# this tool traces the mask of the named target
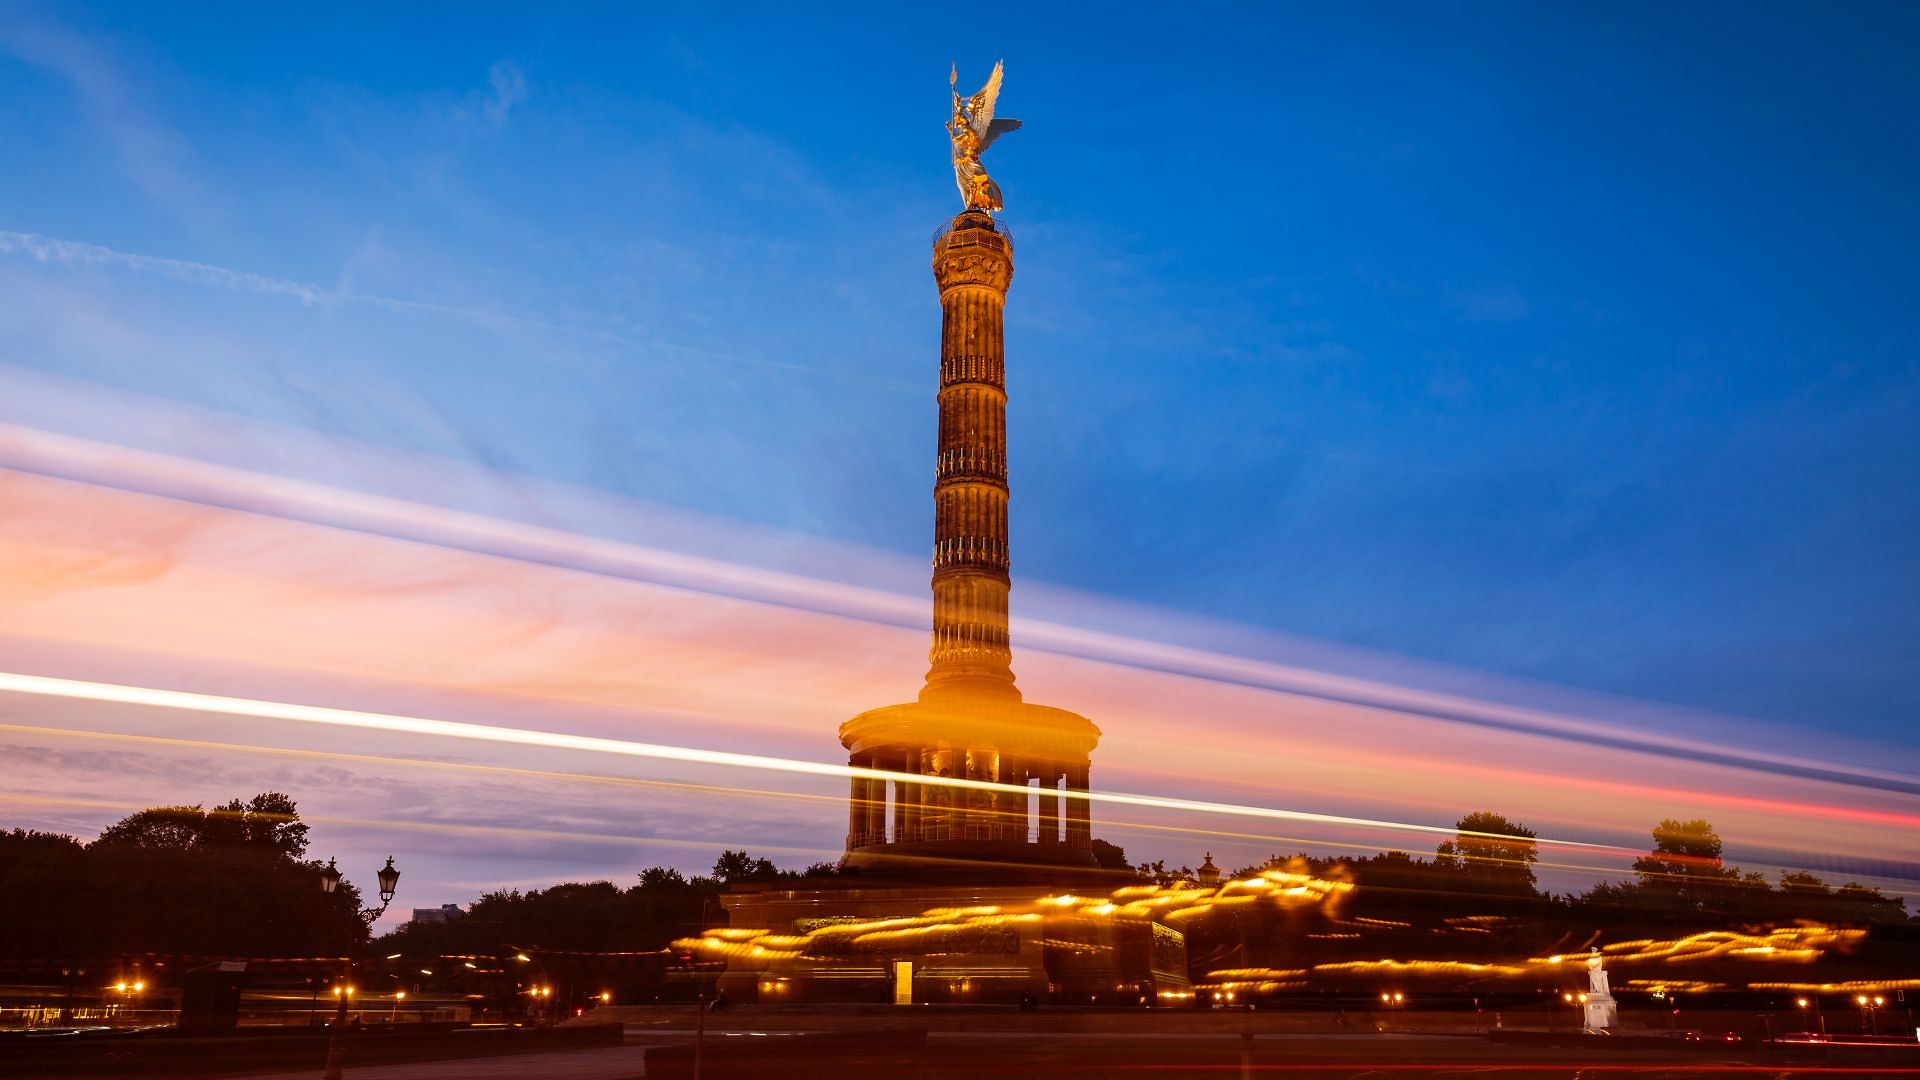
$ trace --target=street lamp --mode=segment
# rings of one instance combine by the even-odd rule
[[[1811,1008],[1820,1034],[1824,1035],[1826,1031],[1823,1014],[1820,1007],[1820,1003],[1817,996],[1811,997],[1801,997],[1796,999],[1796,1006],[1804,1011]]]
[[[128,982],[123,980],[115,983],[109,988],[121,995],[121,999],[112,1009],[110,1015],[117,1018],[123,1013],[131,1014],[136,1006],[133,997],[144,990],[144,981],[138,981]]]
[[[551,978],[542,961],[530,955],[524,950],[509,943],[507,947],[515,950],[511,958],[516,962],[532,964],[539,970],[539,977],[544,987],[536,986],[528,990],[528,1003],[535,1025],[540,1024],[547,1015],[544,1004],[540,999],[551,997]]]
[[[395,894],[400,873],[394,865],[393,857],[389,855],[384,866],[377,874],[382,904],[381,911],[390,904]]]
[[[1885,1005],[1885,996],[1877,995],[1871,996],[1862,994],[1856,996],[1855,1001],[1862,1011],[1864,1021],[1863,1026],[1867,1028],[1869,1033],[1877,1035],[1877,1011]]]
[[[348,1002],[354,991],[347,983],[351,976],[359,935],[349,933],[342,979],[336,990],[337,1006],[322,1080],[340,1080],[345,1056],[345,1032],[348,1016]],[[361,923],[361,932],[370,933],[371,927],[389,906],[395,894],[400,873],[390,855],[377,875],[380,900],[379,907],[358,909],[355,914]],[[337,890],[343,878],[334,861],[331,857],[328,863],[320,872],[320,884],[323,894],[332,896]]]

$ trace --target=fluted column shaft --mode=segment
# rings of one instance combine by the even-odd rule
[[[934,633],[930,655],[929,688],[957,678],[980,688],[1013,694],[1008,628],[1009,551],[1008,547],[1003,308],[1012,273],[1011,246],[985,215],[962,215],[935,246],[934,270],[942,304],[941,371],[935,486],[935,538],[933,556]]]

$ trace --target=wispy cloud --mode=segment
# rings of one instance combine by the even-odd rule
[[[151,195],[184,217],[203,216],[206,200],[192,174],[193,149],[185,137],[151,113],[144,103],[152,97],[133,82],[107,53],[73,32],[29,19],[0,19],[0,50],[60,78],[72,88],[88,119],[106,135],[116,151],[122,171]]]
[[[498,129],[504,126],[512,109],[528,97],[528,88],[525,78],[519,67],[509,60],[501,60],[494,63],[489,72],[489,84],[493,94],[482,106],[482,115],[493,128]]]
[[[37,234],[0,230],[0,253],[27,255],[42,262],[73,266],[106,266],[142,273],[155,274],[185,283],[209,286],[233,291],[294,298],[310,306],[347,297],[316,285],[196,262],[123,252],[101,246],[53,238]],[[405,303],[400,301],[381,301],[385,303]]]
[[[358,304],[395,312],[448,318],[496,329],[532,330],[608,345],[647,350],[664,350],[692,357],[766,369],[871,383],[899,390],[915,386],[899,380],[877,380],[814,368],[807,365],[728,353],[587,325],[555,322],[492,308],[439,304],[347,289],[351,267],[342,271],[340,286],[330,287],[199,262],[122,251],[99,245],[24,232],[0,230],[0,254],[22,255],[47,264],[111,269],[158,276],[188,284],[248,294],[297,300],[305,306],[326,308],[346,304]]]

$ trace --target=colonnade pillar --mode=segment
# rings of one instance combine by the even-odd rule
[[[1091,843],[1090,822],[1090,802],[1082,798],[1068,799],[1067,841],[1070,846],[1077,848],[1089,848]],[[1088,766],[1079,764],[1067,774],[1066,783],[1068,790],[1084,793],[1089,790]]]
[[[1058,842],[1060,817],[1057,789],[1059,774],[1051,767],[1039,773],[1039,834],[1038,839],[1041,844],[1054,844]]]
[[[1089,803],[1070,794],[1089,790],[1089,768],[1085,763],[1070,765],[1002,756],[990,751],[930,751],[916,748],[861,752],[850,756],[848,766],[895,773],[893,778],[853,777],[849,787],[848,848],[966,839],[1025,844],[1037,824],[1037,843],[1085,850],[1091,843]],[[950,776],[1004,784],[1024,789],[1037,780],[1038,814],[1029,812],[1029,795],[1018,791],[984,792],[968,788],[946,788],[920,779],[938,777],[943,770]]]
[[[849,810],[847,846],[849,851],[865,842],[862,833],[864,821],[864,779],[858,776],[850,777]],[[860,754],[851,755],[848,762],[850,768],[861,767],[862,758]]]
[[[864,780],[865,786],[865,814],[863,829],[869,843],[885,843],[887,781],[877,778],[868,778]],[[869,757],[868,767],[879,767]]]

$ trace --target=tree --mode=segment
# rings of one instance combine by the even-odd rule
[[[716,879],[730,885],[743,882],[770,880],[780,876],[780,871],[768,858],[753,859],[746,851],[724,850],[714,864],[713,873]]]
[[[1724,866],[1722,841],[1709,822],[1702,819],[1687,820],[1665,819],[1651,831],[1654,844],[1649,854],[1636,859],[1632,866],[1640,876],[1640,889],[1647,895],[1661,898],[1684,910],[1701,910],[1727,899],[1731,888],[1741,880],[1740,871]]]
[[[200,805],[155,807],[139,811],[108,827],[90,846],[103,849],[116,848],[155,851],[187,851],[201,845],[206,837],[206,813]]]
[[[1144,881],[1165,887],[1194,881],[1196,877],[1195,872],[1191,867],[1183,866],[1176,869],[1169,869],[1163,859],[1149,863],[1144,862],[1134,867],[1135,876]]]
[[[1536,879],[1533,868],[1539,859],[1535,831],[1491,811],[1478,811],[1464,816],[1457,822],[1458,836],[1438,845],[1436,863],[1452,870],[1466,887],[1474,891],[1519,895],[1535,895]]]
[[[130,815],[104,830],[94,845],[110,848],[181,851],[204,848],[217,848],[256,852],[270,857],[297,859],[306,853],[308,826],[300,821],[294,800],[281,792],[264,792],[245,802],[236,798],[210,812],[198,805],[149,808]]]
[[[154,807],[134,813],[108,827],[90,844],[26,833],[0,834],[0,925],[33,927],[30,935],[0,935],[0,953],[87,962],[134,952],[186,956],[307,956],[338,951],[343,934],[365,932],[353,914],[360,895],[349,882],[329,896],[318,887],[318,864],[301,860],[307,833],[291,797],[268,791],[245,801],[235,799],[210,812],[195,804]]]
[[[1908,919],[1904,900],[1896,896],[1886,896],[1879,889],[1849,882],[1834,890],[1832,917],[1837,921],[1859,924],[1887,923],[1898,924]]]
[[[0,929],[0,956],[84,957],[90,923],[80,916],[89,910],[93,885],[88,870],[86,849],[74,837],[16,829],[0,833]]]
[[[644,869],[639,875],[640,888],[648,890],[659,890],[687,887],[687,880],[678,869],[655,866]]]
[[[244,804],[237,798],[207,814],[206,836],[209,842],[241,845],[255,850],[275,852],[288,859],[299,859],[307,851],[309,826],[299,820],[296,804],[289,796],[278,792],[266,792],[255,796]]]
[[[1120,870],[1132,870],[1123,848],[1110,842],[1096,838],[1091,841],[1092,854],[1097,865],[1103,869]]]
[[[1824,880],[1809,872],[1797,871],[1795,872],[1782,872],[1780,876],[1780,888],[1784,896],[1794,900],[1819,900],[1831,896],[1833,890]]]

